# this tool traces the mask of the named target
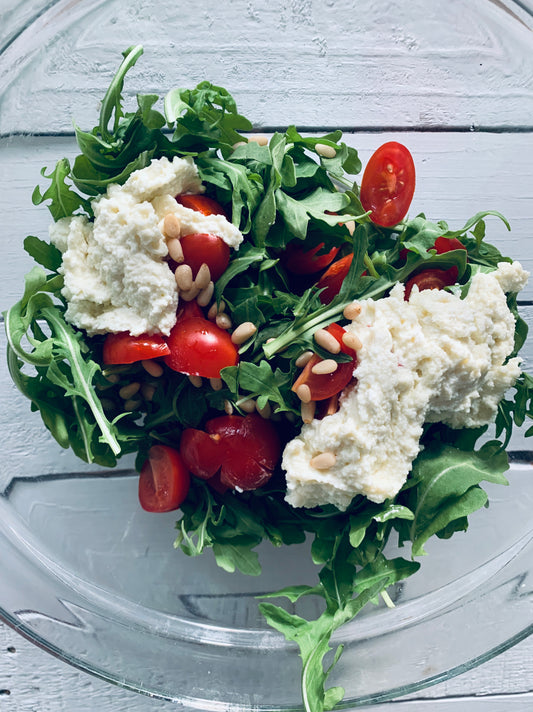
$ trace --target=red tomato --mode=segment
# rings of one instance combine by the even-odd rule
[[[199,318],[204,318],[204,314],[201,308],[198,304],[196,300],[188,301],[181,300],[178,307],[177,316],[177,320],[182,321],[188,318],[198,317]]]
[[[188,429],[183,432],[180,447],[183,459],[193,474],[203,479],[212,480],[215,490],[220,484],[233,488],[237,487],[243,490],[255,489],[263,485],[269,480],[281,454],[281,447],[278,435],[273,425],[256,414],[244,416],[236,415],[216,417],[206,423],[206,432],[194,429]]]
[[[443,254],[450,251],[459,249],[466,250],[465,246],[456,238],[449,238],[441,236],[436,239],[434,244],[434,248],[438,254]]]
[[[364,210],[371,210],[370,220],[376,224],[386,227],[391,227],[397,224],[406,214],[413,198],[415,186],[415,166],[409,150],[401,144],[393,141],[386,143],[379,147],[371,157],[365,169],[361,183],[360,198]]]
[[[184,257],[184,262],[190,266],[195,277],[202,263],[206,263],[210,270],[212,280],[217,281],[226,269],[228,265],[230,257],[230,248],[221,238],[215,235],[198,233],[183,236],[180,240]]]
[[[148,454],[148,459],[144,462],[140,473],[138,494],[141,507],[148,512],[167,512],[178,508],[186,498],[190,484],[190,474],[183,461],[178,451],[167,446],[158,444],[151,447]]]
[[[353,258],[353,253],[351,253],[333,263],[320,278],[317,284],[319,288],[324,290],[320,295],[320,301],[324,304],[329,304],[332,300],[339,292],[343,282],[349,271]]]
[[[223,208],[214,199],[202,194],[184,194],[176,196],[176,201],[185,207],[196,211],[206,215],[218,214],[222,215],[226,214]]]
[[[453,267],[448,270],[434,268],[436,269],[427,269],[420,272],[406,281],[404,299],[408,300],[415,283],[421,291],[427,289],[441,289],[447,286],[450,286],[455,283],[455,278],[453,275]]]
[[[311,368],[324,359],[315,354],[306,365],[293,385],[292,389],[295,393],[300,385],[305,384],[310,388],[312,400],[317,401],[328,399],[342,391],[348,384],[351,381],[356,364],[356,351],[345,346],[342,340],[345,330],[339,325],[335,323],[328,326],[326,330],[334,336],[341,346],[341,351],[352,357],[352,361],[339,363],[335,371],[329,374],[314,374]]]
[[[147,335],[133,336],[126,332],[121,332],[107,335],[104,341],[103,348],[103,360],[104,364],[127,364],[142,360],[156,358],[170,354],[170,350],[162,336],[158,335]]]
[[[233,343],[229,334],[212,322],[202,317],[194,317],[180,320],[174,326],[166,340],[171,353],[164,358],[166,364],[174,370],[185,374],[211,378],[220,378],[220,371],[223,367],[236,365],[239,359],[237,347]]]
[[[325,268],[335,259],[340,247],[334,247],[328,252],[318,255],[316,254],[324,248],[325,243],[321,243],[312,249],[307,250],[302,246],[292,243],[287,246],[283,259],[286,269],[295,274],[312,274]]]

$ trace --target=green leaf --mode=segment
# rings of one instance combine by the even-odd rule
[[[217,542],[213,542],[213,551],[218,566],[231,573],[237,569],[246,575],[257,576],[261,574],[261,567],[258,560],[258,555],[247,546]]]
[[[33,191],[32,200],[34,205],[39,205],[46,201],[51,201],[48,207],[52,216],[55,221],[72,215],[81,208],[87,209],[87,201],[75,192],[67,185],[66,180],[70,175],[70,162],[66,158],[59,160],[52,172],[47,175],[45,167],[41,171],[41,175],[52,182],[43,194],[37,185]]]
[[[62,254],[55,246],[44,241],[34,236],[27,236],[24,241],[24,249],[36,262],[52,272],[57,272],[62,262]]]

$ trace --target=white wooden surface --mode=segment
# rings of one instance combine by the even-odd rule
[[[308,126],[472,126],[525,125],[533,115],[532,69],[512,50],[533,42],[523,4],[493,0],[411,2],[409,16],[403,2],[362,3],[330,0],[277,0],[267,3],[239,0],[226,3],[206,1],[185,7],[176,0],[174,16],[165,22],[149,3],[94,2],[103,9],[103,25],[115,24],[118,47],[105,44],[95,17],[84,33],[64,43],[63,61],[68,62],[68,49],[80,47],[101,66],[102,72],[83,75],[84,105],[92,116],[120,49],[135,41],[142,41],[148,49],[166,42],[169,57],[176,49],[175,25],[180,27],[181,67],[162,61],[153,83],[158,84],[162,74],[189,86],[204,77],[226,85],[239,98],[242,111],[270,127],[298,121]],[[533,211],[533,134],[439,133],[389,135],[361,134],[350,138],[365,160],[380,141],[397,138],[411,147],[418,167],[419,187],[412,212],[424,209],[427,203],[440,205],[436,218],[446,218],[456,227],[480,208],[501,209],[514,223],[511,237],[495,223],[493,240],[506,252],[533,269],[533,250],[524,248],[524,239],[530,236]],[[0,712],[151,712],[177,709],[174,705],[125,691],[71,667],[28,642],[0,622]],[[532,637],[476,669],[404,699],[378,705],[373,710],[457,712],[525,712],[533,709],[533,641]],[[63,154],[62,139],[47,143],[27,137],[0,142],[0,212],[25,234],[43,234],[48,220],[46,212],[32,209],[27,175],[33,173],[37,183],[39,169]],[[27,97],[10,87],[10,75],[0,73],[0,88],[9,96],[0,113],[0,131],[33,130],[50,120],[56,129],[70,126],[69,88],[59,94],[57,113],[49,117],[49,99],[64,68],[55,52],[55,63],[43,64],[39,79]],[[14,39],[24,24],[36,17],[36,32],[27,47],[37,53],[41,43],[53,36],[55,25],[70,6],[89,7],[89,3],[0,0],[0,46]],[[29,264],[15,240],[3,245],[1,295],[3,308],[20,295],[21,276]],[[39,425],[27,426],[25,416],[10,409],[2,382],[2,427],[8,440],[25,426],[28,441],[33,441]],[[443,43],[454,34],[457,38],[447,44],[447,63],[433,62],[435,36]],[[195,43],[202,43],[212,51],[200,66],[194,53]],[[425,78],[415,74],[419,59],[429,62]],[[218,27],[228,41],[221,47],[212,43]],[[520,22],[516,43],[501,41]],[[439,4],[446,7],[449,24],[439,21]],[[479,10],[488,8],[486,24],[479,24]],[[27,448],[28,463],[40,456]],[[533,283],[525,297],[533,299]],[[38,19],[46,5],[51,11]],[[20,193],[28,197],[21,207]]]

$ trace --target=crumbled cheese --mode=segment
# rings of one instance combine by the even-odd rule
[[[199,193],[203,191],[193,159],[175,157],[171,162],[166,158],[154,160],[146,168],[133,172],[124,185],[110,185],[106,193],[93,201],[94,223],[81,216],[61,219],[50,228],[50,239],[63,253],[61,270],[65,281],[63,292],[68,304],[65,319],[90,334],[127,331],[134,335],[145,333],[169,333],[175,322],[178,296],[175,278],[166,261],[168,250],[162,226],[165,215],[173,211],[181,220],[181,235],[191,232],[208,232],[218,235],[236,248],[243,239],[238,229],[221,216],[205,216],[178,205],[174,196],[181,193]]]
[[[356,494],[363,494],[376,504],[395,496],[404,483],[420,448],[419,442],[424,422],[442,422],[454,428],[481,426],[494,420],[498,403],[520,373],[519,358],[506,359],[513,350],[515,320],[507,306],[504,288],[515,291],[525,285],[528,275],[516,261],[513,265],[501,263],[496,272],[475,274],[465,299],[445,291],[413,289],[409,302],[404,301],[404,285],[396,285],[387,299],[361,301],[361,313],[345,328],[358,336],[362,343],[354,375],[357,381],[343,392],[337,413],[303,426],[300,434],[286,445],[282,463],[287,475],[287,501],[294,506],[311,507],[331,503],[344,510]],[[322,451],[336,454],[335,463],[329,470],[318,470],[310,465],[311,459]]]

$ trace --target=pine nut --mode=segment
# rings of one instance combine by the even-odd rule
[[[218,327],[226,330],[231,328],[232,324],[231,318],[225,313],[221,313],[216,316],[215,321]]]
[[[329,469],[335,465],[336,459],[336,455],[331,452],[324,452],[317,455],[310,460],[310,466],[316,469],[321,470],[325,470]]]
[[[119,374],[114,373],[110,373],[112,374],[106,375],[104,376],[107,381],[111,384],[115,384],[119,382],[120,378]]]
[[[359,351],[362,347],[362,343],[359,338],[354,334],[346,332],[342,338],[343,344],[347,347],[355,351]]]
[[[214,292],[214,284],[211,280],[205,288],[201,290],[200,294],[198,295],[197,300],[199,306],[204,307],[208,305],[211,300]]]
[[[143,367],[151,377],[158,378],[162,376],[164,371],[162,365],[152,359],[147,360],[143,360],[141,363]]]
[[[222,300],[219,303],[215,302],[210,308],[207,315],[208,319],[213,320],[215,319],[217,315],[222,313],[225,309],[225,304]]]
[[[156,387],[153,385],[148,383],[144,383],[141,387],[141,394],[146,401],[152,401],[156,391]]]
[[[308,424],[313,421],[316,409],[316,401],[311,401],[307,403],[301,402],[301,417],[304,423]]]
[[[268,137],[263,135],[253,135],[248,137],[248,142],[254,142],[262,146],[266,146],[268,143]]]
[[[312,351],[308,350],[306,351],[305,351],[295,360],[295,364],[297,368],[303,368],[309,361],[313,356],[314,355]]]
[[[167,241],[167,247],[169,255],[173,261],[179,264],[183,263],[184,257],[182,246],[180,240],[176,238]]]
[[[343,311],[343,315],[345,319],[352,321],[360,314],[362,309],[360,304],[356,302],[352,302],[345,307]]]
[[[218,391],[222,389],[223,385],[222,380],[219,378],[209,378],[209,382],[211,387],[213,390]]]
[[[124,404],[124,410],[130,412],[136,410],[140,407],[141,403],[141,401],[136,399],[128,399]]]
[[[179,218],[173,213],[169,213],[164,217],[163,226],[163,231],[166,237],[171,240],[174,239],[179,238],[181,229],[181,224]]]
[[[258,408],[260,407],[256,405],[258,414],[264,419],[269,419],[271,415],[271,407],[269,403],[267,402],[263,408]]]
[[[198,271],[194,280],[194,286],[198,288],[201,291],[207,287],[211,280],[210,269],[206,263],[202,263]]]
[[[236,345],[241,345],[257,332],[257,327],[251,322],[243,322],[234,330],[231,336],[231,341]]]
[[[102,408],[107,411],[110,411],[115,409],[115,403],[113,400],[106,398],[101,398],[100,401]]]
[[[200,292],[200,290],[194,285],[188,290],[184,291],[180,291],[180,298],[187,302],[190,302],[197,298]]]
[[[139,391],[141,384],[138,382],[134,382],[129,384],[122,387],[119,391],[119,395],[122,399],[126,400],[130,399]]]
[[[191,289],[193,285],[193,281],[192,270],[190,266],[185,264],[180,264],[177,268],[175,272],[175,277],[178,288],[181,291],[187,291]]]
[[[323,348],[331,353],[335,354],[339,353],[341,348],[339,343],[334,336],[324,329],[318,329],[314,334],[314,338],[317,344]]]
[[[330,374],[337,370],[338,364],[332,359],[325,359],[320,361],[313,366],[311,370],[313,374],[323,375]]]
[[[233,405],[230,401],[226,399],[224,402],[224,411],[225,411],[227,415],[232,415],[234,411]]]
[[[248,399],[238,403],[239,408],[241,408],[244,412],[248,413],[252,413],[255,412],[256,408],[256,401],[252,399]]]
[[[244,141],[238,141],[232,145],[233,150],[241,146],[246,145],[246,142]]]
[[[344,223],[345,226],[348,230],[351,236],[352,235],[353,235],[355,231],[355,221],[353,220],[351,220]]]
[[[312,400],[311,397],[311,392],[309,386],[305,384],[301,384],[296,390],[296,394],[300,400],[304,403],[308,403]]]
[[[188,375],[188,378],[190,382],[194,387],[199,388],[203,385],[202,377],[195,375],[190,374],[192,375]]]
[[[334,158],[336,155],[336,149],[331,146],[320,143],[316,143],[315,146],[315,151],[320,155],[327,158]]]

